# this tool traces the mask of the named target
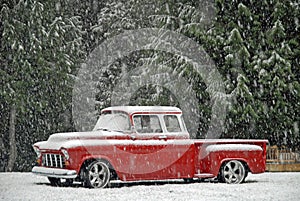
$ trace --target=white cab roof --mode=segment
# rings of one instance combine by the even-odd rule
[[[101,112],[108,111],[123,111],[129,114],[137,113],[141,112],[150,113],[168,113],[172,112],[177,113],[182,113],[182,112],[179,108],[170,106],[111,106],[113,107],[109,107],[102,110]]]

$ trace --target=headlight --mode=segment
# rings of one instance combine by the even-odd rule
[[[67,150],[65,149],[61,149],[61,151],[66,159],[67,160],[69,160],[69,155]]]
[[[38,147],[36,147],[34,146],[33,148],[36,154],[37,154],[37,158],[40,158],[41,154],[41,152]]]

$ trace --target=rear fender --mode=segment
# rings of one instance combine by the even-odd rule
[[[222,165],[231,160],[237,160],[243,162],[243,163],[247,169],[247,171],[249,171],[253,173],[261,173],[265,171],[265,162],[262,149],[252,150],[249,151],[245,150],[232,150],[226,149],[228,150],[217,150],[207,153],[207,155],[203,160],[203,165],[205,165],[204,169],[203,169],[205,173],[210,173],[216,176],[217,176]]]

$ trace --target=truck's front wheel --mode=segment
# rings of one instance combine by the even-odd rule
[[[102,188],[106,187],[109,182],[110,178],[110,171],[108,167],[105,162],[96,160],[98,161],[94,161],[90,164],[88,166],[85,173],[85,178],[84,178],[86,186],[92,188]]]
[[[238,184],[244,181],[244,180],[247,175],[247,171],[245,167],[242,162],[236,160],[232,160],[227,162],[220,168],[219,180],[220,180],[229,184]]]

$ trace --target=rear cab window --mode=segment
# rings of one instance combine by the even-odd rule
[[[137,114],[133,116],[133,119],[134,127],[137,133],[174,133],[183,132],[184,128],[184,127],[181,126],[179,117],[178,115],[174,115],[154,114]]]
[[[167,132],[181,132],[182,130],[180,126],[180,125],[177,115],[164,115],[164,120]]]

